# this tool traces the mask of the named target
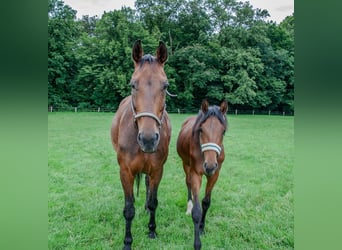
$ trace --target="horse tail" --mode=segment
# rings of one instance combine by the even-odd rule
[[[142,176],[142,173],[138,173],[135,177],[137,185],[137,198],[139,196],[139,192],[140,184]]]

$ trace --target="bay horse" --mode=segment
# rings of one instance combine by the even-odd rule
[[[186,182],[188,194],[188,203],[186,215],[192,213],[192,218],[194,225],[194,249],[201,249],[200,234],[204,233],[205,222],[206,214],[211,202],[211,192],[218,178],[222,163],[225,159],[225,155],[223,143],[223,137],[227,129],[227,122],[226,113],[228,109],[228,105],[226,101],[222,101],[220,106],[209,106],[208,101],[203,100],[198,115],[190,117],[183,123],[177,139],[177,154],[181,157],[183,164],[183,168],[186,175]],[[202,201],[202,212],[199,200],[199,195],[203,174],[207,179],[205,195]],[[192,202],[193,198],[194,204]]]
[[[120,166],[120,178],[124,193],[124,206],[123,213],[126,223],[123,249],[131,249],[133,238],[131,232],[131,224],[135,214],[133,187],[134,181],[137,177],[138,184],[142,173],[146,174],[146,202],[145,207],[150,212],[150,217],[148,225],[150,238],[156,238],[156,228],[155,215],[158,204],[157,193],[158,187],[162,177],[164,164],[167,160],[171,133],[171,126],[168,114],[165,107],[165,102],[168,84],[167,78],[163,68],[168,56],[166,46],[163,42],[159,42],[155,57],[149,54],[143,55],[143,50],[140,39],[134,43],[132,50],[132,56],[134,63],[134,71],[132,75],[130,83],[131,87],[131,95],[122,100],[112,122],[111,131],[111,138],[114,149],[117,153],[117,160]]]

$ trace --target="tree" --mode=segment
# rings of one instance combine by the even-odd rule
[[[64,5],[63,0],[49,0],[48,25],[48,105],[67,105],[72,95],[70,87],[76,76],[77,72],[77,64],[72,49],[79,33],[78,27],[74,21],[76,17],[76,11],[67,5]]]
[[[116,108],[124,97],[130,94],[129,82],[133,69],[131,53],[133,43],[138,39],[143,40],[145,53],[154,54],[160,39],[166,41],[169,53],[169,60],[164,67],[170,84],[169,91],[179,95],[175,98],[167,97],[168,108],[178,108],[196,111],[204,97],[212,103],[217,103],[226,98],[232,108],[261,109],[269,109],[283,111],[293,111],[294,83],[294,15],[286,17],[279,25],[265,20],[268,15],[267,10],[255,9],[247,2],[239,2],[235,0],[136,0],[135,9],[125,8],[104,13],[101,18],[85,16],[76,21],[76,11],[64,4],[62,0],[49,0],[48,25],[48,97],[49,105]]]

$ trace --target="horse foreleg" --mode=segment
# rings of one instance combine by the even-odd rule
[[[211,198],[211,192],[210,192],[206,194],[202,201],[202,216],[199,227],[200,233],[200,234],[204,234],[205,233],[204,229],[205,225],[205,219],[209,206],[210,208]]]
[[[135,215],[135,211],[133,199],[133,195],[132,197],[125,197],[125,206],[123,212],[126,222],[125,234],[124,243],[124,250],[130,250],[133,240],[131,232],[131,224],[133,219]]]
[[[135,215],[134,201],[133,188],[133,184],[134,180],[133,176],[126,171],[120,171],[120,175],[121,181],[124,191],[125,198],[125,202],[123,211],[123,215],[125,219],[126,224],[125,231],[124,245],[123,249],[126,250],[130,250],[132,245],[133,239],[131,232],[131,227],[132,221]]]
[[[191,187],[191,177],[189,169],[190,171],[190,166],[184,165],[183,166],[184,170],[186,174],[186,178],[187,194],[187,206],[186,215],[191,215],[192,210],[193,206],[192,198]]]
[[[194,206],[192,210],[192,217],[194,225],[194,249],[197,250],[201,249],[200,230],[201,212],[201,208],[199,200],[199,192],[201,184],[201,176],[197,175],[193,175],[191,181],[192,192],[193,194]]]
[[[200,233],[202,234],[206,232],[204,230],[205,226],[205,221],[206,215],[211,203],[211,193],[215,183],[216,183],[218,177],[218,173],[216,173],[216,174],[208,178],[207,184],[206,187],[205,196],[202,201],[202,216],[200,224]]]

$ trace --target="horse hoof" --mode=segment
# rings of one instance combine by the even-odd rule
[[[131,245],[125,245],[123,248],[123,250],[131,250]]]
[[[154,239],[155,239],[157,235],[156,236],[156,232],[149,232],[149,238]]]

